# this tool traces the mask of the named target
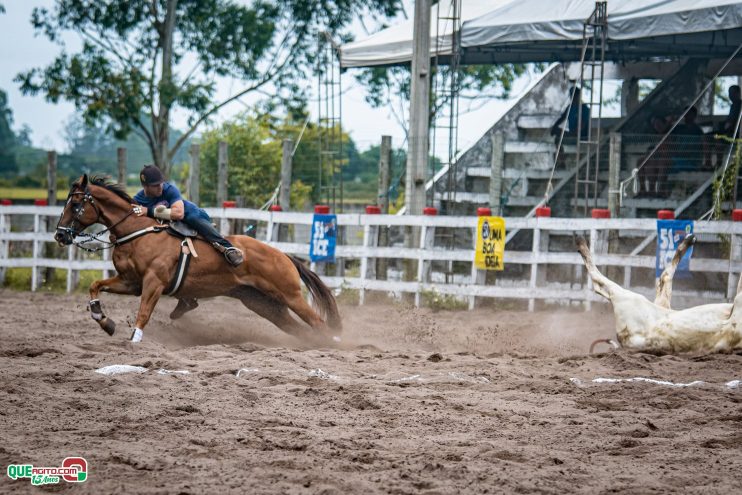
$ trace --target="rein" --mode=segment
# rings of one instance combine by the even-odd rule
[[[92,234],[80,232],[71,225],[67,227],[57,227],[58,230],[71,234],[75,238],[84,238],[81,240],[73,240],[73,244],[77,247],[87,252],[98,252],[113,248],[126,243],[140,236],[153,232],[159,232],[167,228],[163,226],[153,226],[128,234],[120,239],[112,242],[102,239],[99,236],[103,235],[122,223],[134,213],[132,209],[120,220],[103,230]],[[70,192],[67,199],[68,205],[73,195],[83,194],[83,204],[75,211],[72,224],[77,223],[79,226],[79,220],[84,213],[84,203],[88,203],[93,207],[97,214],[95,221],[91,224],[99,223],[102,213],[95,203],[94,199],[87,186],[84,191]],[[96,248],[90,248],[83,244],[95,241],[106,245]]]

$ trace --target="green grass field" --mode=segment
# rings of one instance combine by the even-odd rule
[[[35,199],[46,199],[47,195],[47,190],[43,188],[20,188],[0,187],[0,199],[6,199],[22,201],[31,201]],[[62,191],[57,191],[57,200],[60,202],[65,200],[67,196],[68,190],[66,189]],[[135,188],[129,188],[128,191],[132,196],[139,190]]]
[[[27,291],[31,290],[32,268],[7,268],[4,287],[12,290],[23,291]],[[38,290],[46,292],[63,293],[66,291],[66,277],[67,271],[62,269],[54,269],[54,273],[52,279],[48,281],[44,281]],[[73,290],[76,292],[86,292],[93,281],[101,278],[103,273],[99,270],[84,270],[79,272],[79,285]]]

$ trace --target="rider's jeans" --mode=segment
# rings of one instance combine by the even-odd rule
[[[211,243],[217,243],[227,248],[232,247],[232,244],[228,240],[224,239],[213,225],[209,216],[204,210],[198,209],[197,211],[185,216],[183,220],[185,223],[192,227],[208,241]]]

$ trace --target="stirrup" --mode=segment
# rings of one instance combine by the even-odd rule
[[[224,252],[225,259],[233,266],[238,266],[243,263],[244,259],[242,251],[234,247],[228,247]]]

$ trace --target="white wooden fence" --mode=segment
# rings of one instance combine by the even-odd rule
[[[505,218],[506,230],[534,231],[530,249],[518,251],[506,246],[504,265],[530,265],[517,280],[498,275],[495,284],[484,284],[484,273],[473,268],[474,247],[466,249],[446,249],[433,245],[434,231],[438,228],[471,229],[472,239],[476,238],[477,217],[417,216],[338,214],[338,228],[345,228],[347,242],[336,247],[337,260],[358,260],[360,268],[353,276],[322,275],[323,279],[330,287],[357,290],[362,305],[368,290],[415,294],[415,303],[419,304],[423,291],[432,291],[468,299],[470,309],[478,297],[528,300],[531,310],[536,300],[565,301],[585,301],[587,306],[601,298],[592,292],[591,284],[582,273],[582,260],[573,249],[562,252],[548,251],[548,236],[563,236],[578,232],[589,235],[597,266],[618,266],[624,271],[623,280],[616,280],[626,287],[648,295],[652,295],[653,287],[632,286],[632,269],[654,270],[655,255],[608,254],[608,237],[635,238],[637,243],[656,233],[656,221],[652,219]],[[7,268],[32,267],[31,289],[35,290],[40,286],[42,269],[49,267],[67,270],[67,290],[72,291],[80,270],[101,270],[103,278],[114,271],[109,250],[97,259],[81,259],[76,247],[68,247],[65,259],[45,258],[43,245],[53,241],[53,232],[46,232],[47,218],[51,218],[52,231],[62,207],[22,206],[0,206],[0,278],[4,278]],[[311,213],[277,212],[231,208],[212,208],[206,210],[220,225],[223,233],[227,233],[231,220],[248,220],[260,223],[259,238],[285,252],[307,258],[309,250],[309,230],[313,217]],[[731,235],[731,256],[727,259],[692,257],[691,272],[718,273],[727,280],[726,289],[709,290],[703,286],[691,291],[674,291],[673,297],[717,302],[731,299],[735,294],[737,277],[742,268],[741,253],[742,222],[696,222],[694,229],[700,244],[718,241],[718,234]],[[376,258],[395,260],[415,260],[417,264],[417,280],[404,282],[398,274],[388,280],[376,280],[373,267]],[[378,229],[385,226],[398,227],[418,227],[417,247],[376,247]],[[472,270],[454,283],[433,282],[430,267],[432,261],[469,262]],[[580,278],[577,282],[546,282],[544,275],[546,265],[571,265]],[[280,242],[276,240],[279,224],[294,225],[297,233],[302,229],[305,238],[297,242]],[[24,242],[32,244],[31,254],[15,255],[16,249],[10,249],[11,243]],[[27,232],[17,231],[21,215],[26,215]],[[246,253],[248,264],[251,255]]]

